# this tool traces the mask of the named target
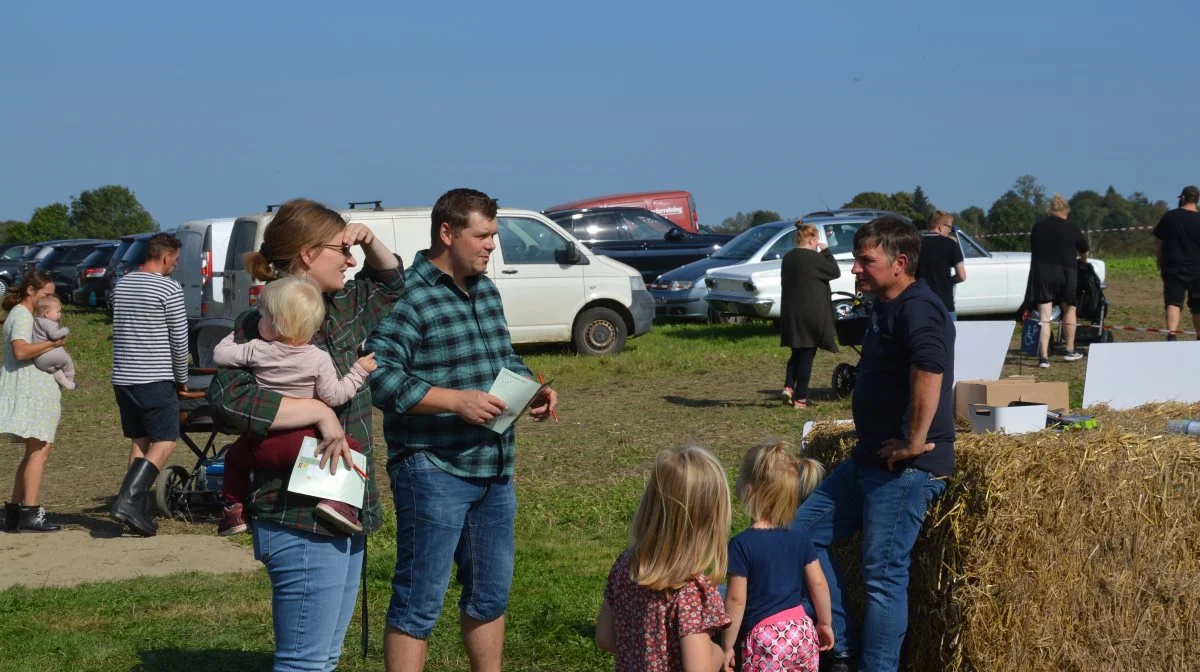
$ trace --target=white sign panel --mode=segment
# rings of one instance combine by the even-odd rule
[[[954,383],[965,380],[996,380],[1000,378],[1005,358],[1014,333],[1014,324],[1010,321],[959,321],[955,323],[956,331],[954,362]]]
[[[1084,408],[1104,402],[1114,409],[1130,409],[1149,403],[1175,401],[1187,403],[1200,403],[1200,341],[1166,342],[1152,342],[1093,344],[1089,349],[1083,400]]]

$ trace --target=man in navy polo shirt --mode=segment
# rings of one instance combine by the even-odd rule
[[[854,656],[859,656],[859,670],[896,670],[907,625],[909,568],[913,546],[930,503],[941,494],[953,469],[954,422],[952,396],[955,329],[944,304],[923,281],[914,279],[921,242],[916,228],[897,217],[879,217],[860,228],[854,238],[854,272],[859,290],[879,296],[864,341],[853,398],[853,413],[858,440],[850,458],[835,469],[798,511],[792,528],[807,528],[829,583],[836,640],[831,669],[849,669]],[[862,570],[867,596],[866,614],[861,628],[848,623],[842,590],[828,552],[835,541],[861,530]]]

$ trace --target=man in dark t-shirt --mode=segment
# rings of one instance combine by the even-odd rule
[[[954,300],[954,285],[966,280],[966,271],[961,247],[953,232],[953,215],[947,212],[938,210],[930,217],[928,231],[922,234],[916,274],[917,278],[923,280],[942,301],[949,313],[951,320],[956,320],[956,310]]]
[[[1154,229],[1156,261],[1163,280],[1166,328],[1171,332],[1179,331],[1182,304],[1186,299],[1196,330],[1200,333],[1200,213],[1197,205],[1200,200],[1200,190],[1195,186],[1184,187],[1178,198],[1179,208],[1167,212]],[[1176,341],[1176,333],[1168,333],[1167,340]]]
[[[911,552],[930,503],[945,490],[945,479],[953,471],[955,433],[952,401],[955,328],[943,303],[923,281],[914,278],[920,247],[918,230],[894,215],[875,219],[859,229],[854,238],[854,270],[858,290],[878,296],[865,337],[853,397],[853,415],[858,440],[850,457],[835,469],[797,511],[792,530],[808,530],[829,584],[836,643],[830,657],[846,663],[859,653],[859,669],[898,670],[900,649],[907,629],[907,595]],[[861,531],[862,573],[867,595],[862,631],[849,625],[842,587],[828,553],[834,542]]]

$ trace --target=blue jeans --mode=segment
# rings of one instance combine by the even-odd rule
[[[910,468],[898,473],[860,467],[848,458],[829,475],[798,510],[792,527],[806,527],[828,580],[836,641],[834,655],[847,656],[860,651],[859,671],[898,670],[900,652],[907,628],[909,569],[912,549],[929,505],[945,488],[945,482],[924,471]],[[862,530],[862,570],[867,599],[865,618],[860,632],[848,622],[842,591],[844,580],[839,568],[831,562],[829,550],[835,542]]]
[[[460,610],[475,621],[487,622],[503,616],[507,607],[514,567],[516,499],[511,477],[479,478],[462,478],[441,470],[421,451],[404,459],[392,479],[397,525],[397,559],[387,620],[390,626],[414,638],[428,639],[441,613],[449,583],[452,564],[458,565],[457,580],[463,587],[459,603]]]
[[[254,556],[266,566],[272,585],[272,612],[275,640],[274,672],[313,671],[330,672],[336,669],[341,655],[346,630],[355,608],[360,579],[365,540],[362,535],[331,537],[310,533],[267,522],[254,521]]]

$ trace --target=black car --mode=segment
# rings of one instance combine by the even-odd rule
[[[659,215],[641,208],[625,207],[600,207],[552,212],[547,215],[594,252],[618,260],[638,270],[647,283],[670,270],[710,255],[734,236],[718,234],[692,234]]]
[[[109,263],[119,245],[116,240],[97,247],[76,266],[76,276],[75,287],[72,294],[72,302],[78,305],[101,306],[105,304],[108,285]]]
[[[55,284],[56,292],[64,302],[70,302],[76,282],[76,266],[98,246],[112,241],[92,239],[77,240],[57,241],[45,244],[32,259],[26,262],[25,271],[30,272],[35,270],[47,273]]]
[[[22,275],[23,261],[27,255],[32,255],[40,245],[34,244],[14,244],[5,246],[0,255],[0,294],[7,292],[8,287],[19,282]]]

